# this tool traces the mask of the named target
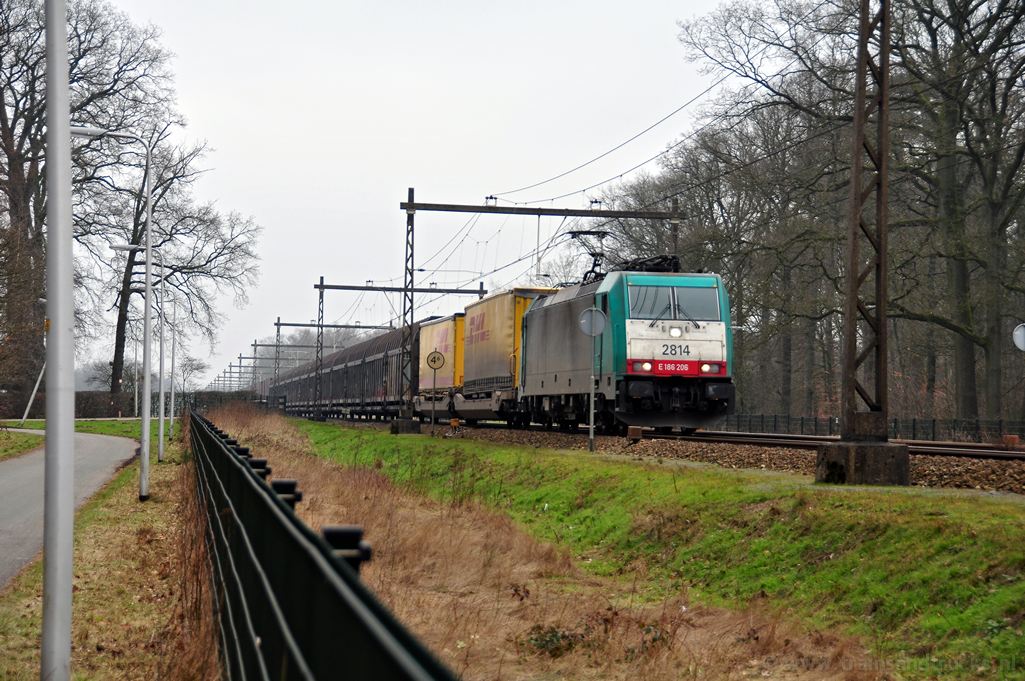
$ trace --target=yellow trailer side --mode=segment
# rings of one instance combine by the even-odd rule
[[[463,312],[452,316],[420,323],[419,360],[419,392],[423,394],[433,390],[444,391],[461,386],[463,377]],[[444,356],[444,364],[436,372],[427,365],[427,356],[435,350]]]
[[[465,333],[465,313],[458,313],[454,315],[455,329],[455,344],[453,349],[454,361],[454,388],[461,389],[464,382],[464,355]]]
[[[496,294],[467,306],[464,339],[464,394],[492,393],[496,391],[510,391],[515,389],[518,378],[523,315],[530,304],[539,295],[551,293],[551,289],[518,288]]]

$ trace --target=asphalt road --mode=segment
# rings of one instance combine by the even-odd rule
[[[44,452],[42,448],[23,455],[0,462],[0,589],[40,552],[43,544],[44,490]],[[81,433],[75,433],[75,502],[77,507],[110,479],[121,464],[135,455],[139,443],[127,438]]]

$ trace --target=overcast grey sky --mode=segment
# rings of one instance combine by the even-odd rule
[[[697,64],[688,63],[677,40],[677,21],[711,10],[713,3],[681,0],[480,3],[461,0],[439,3],[403,1],[356,2],[201,0],[113,0],[137,23],[154,23],[164,31],[163,44],[173,52],[179,107],[189,121],[186,137],[208,140],[213,150],[206,161],[211,170],[198,187],[200,198],[216,200],[221,209],[251,214],[264,229],[259,245],[261,276],[246,308],[236,309],[228,298],[218,304],[227,319],[210,362],[215,374],[257,337],[272,335],[274,318],[305,322],[317,316],[314,283],[321,274],[332,283],[401,282],[405,215],[397,208],[411,185],[420,201],[480,204],[486,195],[545,179],[607,150],[667,114],[706,86]],[[536,219],[490,216],[479,220],[443,269],[489,271],[534,248]],[[509,198],[535,200],[575,190],[616,174],[657,153],[691,124],[700,102],[623,149],[569,177]],[[325,319],[384,323],[394,312],[383,295],[327,294]],[[420,213],[417,218],[417,262],[421,264],[465,224],[467,216]],[[528,261],[484,278],[487,287],[507,284],[530,265]],[[419,276],[442,285],[467,282],[473,274],[459,271]],[[466,300],[448,299],[418,311],[418,316],[450,313]],[[579,193],[554,205],[585,206],[587,198]],[[541,224],[545,236],[559,227],[556,220]],[[205,357],[209,349],[196,343],[192,352]]]

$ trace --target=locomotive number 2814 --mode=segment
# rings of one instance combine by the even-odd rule
[[[662,346],[662,356],[689,356],[691,353],[688,345],[664,343]]]

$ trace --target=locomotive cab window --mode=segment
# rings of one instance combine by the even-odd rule
[[[665,319],[705,321],[720,321],[718,290],[711,287],[651,286],[629,285],[630,319]]]
[[[672,288],[660,286],[629,286],[630,319],[641,319],[672,318]]]
[[[717,288],[697,287],[674,287],[676,306],[676,319],[683,320],[710,321],[721,321]]]

